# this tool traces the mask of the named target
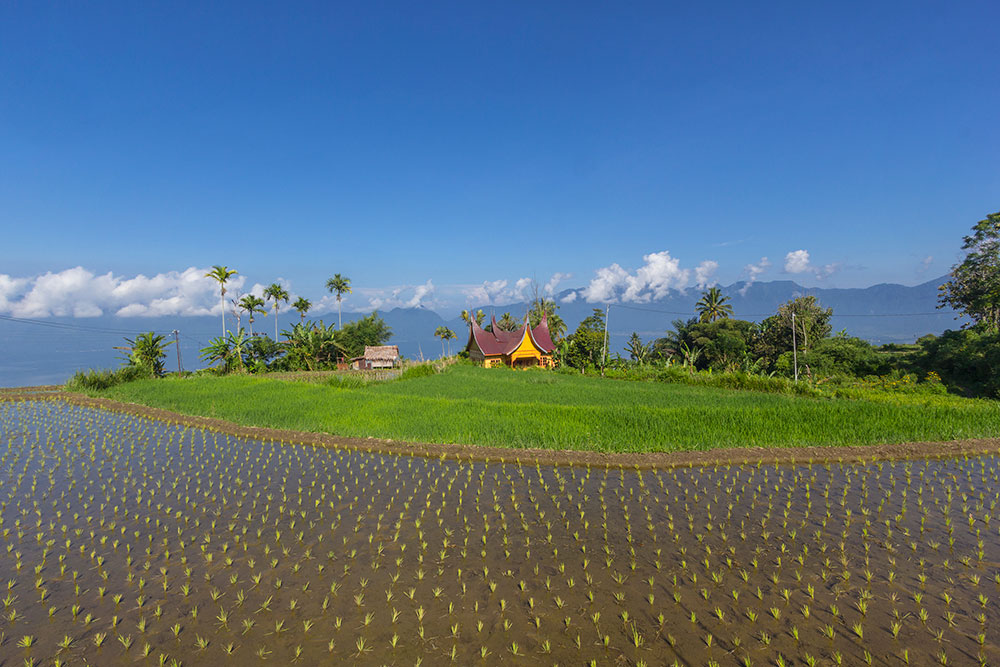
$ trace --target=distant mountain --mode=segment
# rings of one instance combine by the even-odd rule
[[[947,280],[947,275],[912,287],[895,284],[881,284],[865,288],[806,288],[792,281],[757,282],[748,286],[743,281],[719,288],[729,298],[737,318],[760,321],[776,312],[779,305],[798,296],[814,295],[823,306],[834,308],[832,323],[835,331],[846,329],[848,333],[876,343],[911,342],[928,333],[939,334],[947,329],[957,329],[962,323],[951,309],[937,309],[938,287]],[[685,292],[672,290],[663,298],[645,303],[611,303],[609,318],[609,328],[614,349],[621,350],[633,331],[646,340],[663,336],[674,320],[695,317],[700,290],[690,289]],[[556,296],[560,313],[570,332],[596,308],[604,308],[604,303],[586,303],[579,289],[566,289]],[[505,311],[521,319],[529,306],[526,302],[493,306],[476,306],[499,317]]]
[[[0,319],[0,386],[64,382],[76,369],[95,367],[118,367],[121,353],[113,348],[123,344],[123,337],[150,330],[166,333],[178,328],[183,367],[189,369],[201,367],[200,349],[221,332],[220,320],[214,317],[125,318],[106,316],[95,318],[48,318],[31,323]],[[960,327],[961,322],[950,309],[937,310],[937,287],[947,280],[946,276],[915,286],[881,284],[866,288],[806,288],[791,281],[756,282],[749,286],[742,281],[720,288],[731,300],[736,317],[758,321],[774,313],[779,305],[797,296],[812,295],[834,311],[833,328],[877,343],[913,341],[923,335]],[[673,291],[661,299],[644,303],[611,303],[609,323],[611,350],[621,351],[633,331],[647,341],[663,336],[676,319],[693,318],[700,291],[692,289],[685,292]],[[423,307],[394,309],[379,313],[393,331],[392,341],[408,359],[437,358],[441,353],[441,341],[433,336],[437,326],[448,325],[457,335],[451,342],[452,353],[462,349],[468,340],[468,328],[456,313],[450,318]],[[567,289],[558,294],[559,312],[570,332],[597,307],[603,309],[605,304],[585,302],[578,289]],[[523,318],[529,307],[526,302],[497,305],[479,305],[488,315],[509,312],[517,319]],[[256,330],[273,332],[273,316],[257,318]],[[294,314],[282,313],[279,326],[286,329],[298,319]],[[176,369],[176,349],[170,346],[166,363],[168,370]],[[358,318],[364,313],[344,314],[345,323]],[[327,322],[336,322],[336,313],[321,316]]]

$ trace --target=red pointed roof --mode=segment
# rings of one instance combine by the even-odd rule
[[[554,350],[555,346],[551,338],[551,334],[548,327],[547,313],[543,310],[542,318],[538,326],[532,328],[532,336],[538,346],[545,351],[550,352]]]
[[[505,331],[499,328],[494,317],[491,322],[493,331],[488,332],[481,328],[473,318],[470,322],[470,338],[467,347],[471,345],[474,341],[484,355],[490,356],[511,354],[520,345],[526,335],[530,337],[534,344],[545,353],[551,353],[554,349],[547,323],[547,318],[543,313],[543,319],[537,327],[531,328],[526,317],[524,325],[513,331]]]

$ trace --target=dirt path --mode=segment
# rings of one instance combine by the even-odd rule
[[[244,426],[220,419],[185,415],[157,408],[62,391],[60,386],[0,389],[0,401],[35,400],[54,400],[139,416],[256,439],[272,439],[286,442],[392,454],[491,462],[519,462],[523,464],[564,465],[645,469],[718,465],[772,463],[863,462],[902,459],[944,458],[1000,453],[1000,437],[940,442],[923,442],[841,447],[736,448],[658,453],[605,453],[570,450],[518,449],[470,445],[415,443],[387,439],[343,437],[320,433]]]

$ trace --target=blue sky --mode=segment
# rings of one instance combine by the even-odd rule
[[[353,279],[352,309],[417,303],[447,310],[481,298],[513,297],[527,277],[546,285],[554,274],[571,275],[556,287],[586,287],[594,297],[648,299],[660,289],[753,278],[847,287],[886,282],[914,284],[943,274],[957,261],[961,238],[974,223],[1000,207],[1000,63],[994,48],[1000,8],[996,2],[802,3],[684,3],[501,3],[72,3],[13,2],[0,5],[0,312],[44,317],[85,294],[108,292],[76,315],[139,310],[158,300],[160,313],[211,308],[210,289],[185,292],[185,270],[223,264],[239,269],[244,290],[282,278],[296,293],[320,300],[325,279],[337,271]]]

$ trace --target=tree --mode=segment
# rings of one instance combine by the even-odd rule
[[[656,357],[664,360],[668,360],[675,356],[682,355],[681,346],[682,343],[686,344],[692,330],[699,322],[698,318],[691,318],[687,320],[677,319],[672,322],[673,330],[667,331],[665,337],[657,339],[653,344],[653,353]]]
[[[963,313],[988,331],[995,332],[1000,328],[1000,211],[989,215],[972,228],[973,234],[964,237],[962,249],[967,253],[963,262],[952,267],[950,280],[939,287],[939,307],[949,306]]]
[[[995,370],[1000,367],[1000,332],[987,330],[982,325],[964,329],[946,331],[940,336],[928,335],[916,341],[920,347],[917,364],[919,369],[925,374],[932,371],[938,374],[948,387],[968,396],[985,396],[1000,399],[1000,375]]]
[[[644,344],[636,332],[633,332],[625,348],[629,353],[632,360],[640,364],[645,363],[649,356],[652,348],[651,344]]]
[[[832,308],[823,308],[814,296],[807,296],[793,299],[779,306],[777,313],[760,323],[760,334],[754,343],[754,354],[758,357],[763,357],[772,369],[781,353],[793,351],[792,323],[794,313],[795,335],[795,342],[800,353],[808,354],[811,345],[830,335],[832,329],[830,322],[833,312]]]
[[[449,341],[448,346],[448,353],[450,357],[450,340],[456,337],[455,333],[448,327],[443,325],[436,328],[434,335],[442,340],[442,356],[445,356],[445,341]]]
[[[265,298],[273,301],[273,306],[275,314],[275,341],[278,337],[278,319],[279,305],[280,301],[289,302],[289,293],[278,283],[273,283],[265,289],[263,293]]]
[[[338,329],[342,329],[341,313],[342,295],[353,293],[350,284],[350,279],[338,273],[333,277],[328,279],[326,283],[326,287],[329,292],[335,293],[338,304]]]
[[[514,331],[518,329],[520,325],[518,321],[512,317],[512,316],[509,312],[505,312],[499,321],[497,321],[497,329],[504,331]]]
[[[232,313],[237,321],[237,329],[241,328],[242,324],[241,316],[245,309],[243,308],[241,303],[242,299],[241,293],[237,289],[235,296],[230,299],[230,303],[232,307]]]
[[[481,326],[485,318],[484,310],[480,309],[473,314],[468,310],[462,310],[461,315],[460,315],[462,319],[466,324],[471,325],[472,319],[474,317],[477,324]]]
[[[211,340],[209,346],[201,350],[201,359],[210,362],[220,362],[220,370],[227,373],[236,370],[245,370],[244,357],[248,341],[243,330],[239,328],[237,332],[229,332],[227,336],[218,337]]]
[[[337,339],[346,356],[351,357],[363,355],[365,346],[376,346],[385,344],[392,336],[391,328],[387,326],[384,320],[378,315],[377,311],[373,311],[370,315],[351,322],[338,331]]]
[[[667,336],[656,341],[654,345],[655,354],[662,358],[678,357],[688,366],[696,364],[699,369],[710,368],[727,371],[750,366],[750,352],[757,338],[759,329],[758,325],[752,322],[728,317],[724,317],[715,321],[702,321],[696,318],[686,320],[677,320],[673,322],[674,331],[668,332]]]
[[[312,305],[310,300],[302,297],[300,297],[290,306],[300,314],[300,320],[303,322]]]
[[[337,355],[347,353],[337,338],[342,333],[332,327],[327,327],[321,320],[319,323],[305,322],[296,323],[291,330],[281,332],[285,339],[281,344],[285,351],[289,366],[294,369],[303,369],[311,371],[335,364]]]
[[[265,301],[259,297],[249,294],[240,299],[239,306],[248,313],[250,337],[253,337],[253,325],[256,314],[262,314],[266,317],[267,313],[265,307]]]
[[[546,316],[549,332],[553,343],[558,343],[566,331],[566,324],[556,312],[558,306],[553,299],[540,298],[535,300],[529,313],[529,321],[532,328],[537,327],[541,321],[543,312]]]
[[[733,313],[733,307],[728,303],[731,299],[722,295],[721,290],[717,287],[712,287],[708,290],[702,293],[702,297],[698,302],[696,306],[699,314],[699,319],[703,322],[714,322],[719,319],[731,317]]]
[[[604,347],[605,323],[605,311],[600,308],[595,308],[592,315],[584,319],[569,338],[569,346],[564,356],[566,363],[577,368],[584,368],[588,366],[597,366],[601,363],[601,359]]]
[[[137,335],[134,339],[125,338],[129,346],[125,348],[117,348],[127,350],[126,361],[127,365],[142,369],[155,377],[161,377],[164,373],[164,360],[166,356],[165,348],[173,344],[173,340],[165,343],[165,335],[156,335],[154,331]]]
[[[225,317],[225,297],[226,291],[225,284],[231,276],[236,275],[238,271],[228,269],[226,266],[214,265],[211,271],[207,272],[204,277],[208,277],[218,282],[220,289],[220,300],[222,307],[222,335],[226,336]]]

